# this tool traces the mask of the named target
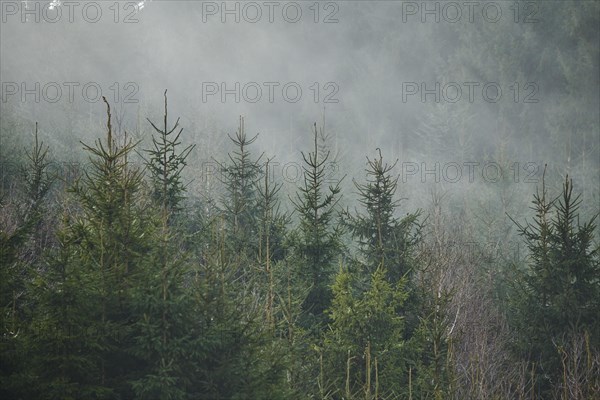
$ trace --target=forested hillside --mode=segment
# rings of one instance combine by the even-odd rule
[[[242,117],[237,131],[230,136],[232,151],[221,163],[222,197],[190,204],[182,174],[192,147],[182,148],[179,120],[169,122],[166,91],[163,124],[153,124],[152,148],[142,150],[133,140],[114,136],[109,102],[105,136],[83,147],[91,163],[70,182],[49,172],[48,148],[38,138],[37,128],[19,175],[6,177],[2,200],[2,391],[5,398],[147,398],[151,399],[284,398],[572,398],[591,399],[599,394],[600,353],[598,345],[600,293],[598,244],[594,241],[595,219],[581,221],[579,211],[581,200],[568,176],[560,193],[548,193],[544,180],[532,198],[531,222],[514,221],[529,254],[525,260],[486,258],[486,249],[453,243],[455,221],[445,221],[442,196],[434,196],[428,211],[402,209],[397,178],[379,148],[366,159],[364,175],[353,180],[359,203],[355,209],[340,209],[340,183],[326,184],[325,166],[331,151],[318,143],[323,131],[313,124],[314,145],[303,153],[303,179],[292,198],[282,199],[281,185],[269,175],[269,158],[251,151],[255,137],[247,135]],[[135,151],[144,159],[143,165],[130,161]],[[292,212],[281,211],[281,201],[292,203]]]
[[[101,4],[105,19],[91,24],[89,14],[81,21],[52,23],[29,4],[38,2],[46,13],[65,6],[56,1],[2,3],[2,91],[0,133],[0,395],[2,399],[273,399],[600,400],[600,61],[600,2],[492,2],[455,22],[449,2],[301,2],[303,20],[248,23],[245,3],[231,2],[222,16],[217,2],[152,2]],[[274,101],[252,102],[244,87],[276,88]],[[301,101],[277,98],[285,84],[304,89]],[[105,89],[93,102],[78,88],[85,85]],[[74,92],[51,102],[55,87],[77,87]]]

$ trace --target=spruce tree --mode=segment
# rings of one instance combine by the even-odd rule
[[[75,262],[79,263],[85,276],[85,287],[89,295],[86,299],[89,308],[87,314],[90,328],[97,332],[96,345],[90,355],[89,372],[95,374],[96,384],[109,390],[108,396],[113,398],[119,396],[132,397],[133,393],[128,381],[134,373],[137,360],[130,350],[133,343],[134,314],[131,301],[132,289],[144,281],[139,279],[149,247],[147,236],[152,229],[147,213],[148,207],[142,192],[143,175],[140,169],[134,167],[127,158],[136,146],[130,140],[121,146],[113,135],[110,106],[104,98],[107,109],[107,136],[105,141],[98,139],[94,148],[84,144],[84,149],[90,153],[90,167],[74,186],[72,190],[81,212],[71,223],[70,229],[76,237]]]
[[[395,165],[384,162],[380,149],[377,149],[378,157],[372,160],[367,157],[366,183],[353,182],[358,191],[358,201],[362,208],[353,213],[346,209],[342,215],[345,225],[358,245],[359,254],[352,262],[351,267],[357,270],[357,278],[365,291],[370,287],[373,273],[379,269],[383,271],[386,280],[393,285],[406,278],[405,288],[409,296],[401,310],[401,314],[405,319],[404,339],[410,339],[419,323],[418,318],[420,307],[420,300],[413,283],[414,272],[419,267],[416,258],[416,247],[419,242],[422,225],[419,221],[420,211],[405,214],[402,218],[398,217],[400,201],[396,196],[398,178],[391,175]]]
[[[27,397],[31,389],[27,376],[31,373],[31,337],[35,332],[34,323],[36,298],[31,289],[31,283],[35,278],[39,269],[43,267],[42,259],[44,219],[48,209],[47,200],[54,179],[49,172],[48,147],[44,147],[38,136],[38,126],[36,122],[32,149],[26,152],[26,162],[21,171],[19,191],[17,198],[8,198],[3,192],[0,201],[0,210],[7,215],[12,214],[14,227],[2,226],[0,234],[0,334],[3,338],[0,342],[0,394],[9,398]]]
[[[241,117],[239,129],[231,139],[236,148],[229,156],[229,163],[220,163],[225,191],[220,212],[205,225],[205,236],[193,277],[193,291],[195,302],[195,312],[199,319],[198,326],[201,334],[195,342],[197,369],[192,380],[197,391],[194,398],[218,399],[233,398],[287,398],[289,392],[285,383],[285,360],[283,343],[275,337],[277,318],[275,265],[284,257],[283,247],[285,215],[279,213],[277,196],[281,186],[272,182],[269,160],[265,163],[263,173],[260,158],[254,159],[249,149],[258,136],[247,138],[244,121]]]
[[[178,234],[158,230],[154,237],[147,238],[155,244],[144,264],[145,270],[140,276],[142,283],[132,293],[132,308],[136,316],[131,350],[138,358],[139,370],[130,382],[138,399],[187,399],[192,388],[190,387],[197,359],[193,355],[193,348],[198,345],[197,341],[201,334],[195,321],[193,296],[186,284],[190,269],[188,257],[177,248]]]
[[[340,181],[326,188],[325,175],[326,164],[330,152],[323,154],[319,151],[317,126],[315,122],[313,129],[314,144],[313,151],[306,154],[302,152],[303,162],[303,184],[292,201],[299,216],[298,236],[294,238],[300,278],[310,290],[304,302],[303,308],[309,320],[313,320],[308,324],[317,326],[326,320],[325,311],[331,303],[331,286],[336,258],[341,247],[340,240],[340,231],[333,220],[340,197]]]
[[[380,149],[377,149],[379,157],[372,160],[367,157],[367,183],[360,183],[353,181],[359,196],[358,202],[364,207],[364,213],[357,212],[353,215],[347,209],[343,214],[345,224],[358,244],[361,257],[359,261],[365,276],[370,277],[380,266],[384,266],[387,279],[392,283],[399,281],[402,277],[411,272],[413,268],[414,247],[418,239],[418,222],[419,212],[406,215],[401,219],[396,216],[400,201],[395,199],[398,177],[393,177],[392,172],[396,164],[384,164]]]
[[[92,317],[97,311],[93,289],[95,285],[94,278],[86,268],[82,268],[77,256],[80,236],[77,230],[71,230],[70,217],[65,210],[62,225],[58,233],[58,247],[45,255],[46,264],[30,283],[30,291],[36,304],[32,324],[28,331],[26,340],[28,363],[25,375],[36,384],[23,387],[22,395],[26,398],[51,399],[80,398],[110,398],[116,395],[112,387],[99,379],[98,374],[103,355],[101,350],[105,345],[105,332]]]
[[[17,310],[21,309],[19,298],[25,294],[25,285],[30,278],[34,267],[33,263],[38,261],[41,251],[40,229],[44,214],[47,208],[45,201],[52,184],[53,179],[48,170],[48,147],[44,147],[38,138],[38,126],[36,122],[33,148],[26,153],[27,162],[21,172],[21,198],[11,205],[6,198],[0,204],[3,210],[12,205],[12,212],[16,212],[15,219],[16,225],[12,231],[3,229],[0,233],[0,242],[1,282],[2,306],[8,305],[9,309],[0,316],[2,323],[3,333],[16,332]],[[25,250],[29,250],[27,255]]]
[[[342,214],[343,222],[358,245],[359,257],[354,261],[355,267],[339,271],[334,288],[334,297],[330,313],[332,321],[331,330],[327,335],[326,348],[338,365],[329,369],[346,372],[342,377],[338,371],[337,386],[343,377],[345,396],[355,396],[361,391],[366,399],[381,396],[400,396],[404,389],[403,383],[408,374],[406,332],[407,303],[410,294],[409,277],[414,265],[414,248],[418,239],[417,213],[408,215],[402,219],[396,217],[399,201],[395,199],[397,182],[391,173],[395,165],[385,164],[379,149],[378,158],[372,160],[367,158],[367,182],[363,184],[354,181],[364,212],[350,213],[347,209]]]
[[[153,186],[153,198],[156,217],[154,222],[157,227],[147,239],[153,245],[140,273],[139,280],[144,283],[133,290],[132,304],[138,319],[136,325],[133,351],[141,361],[143,367],[132,384],[136,396],[141,399],[185,399],[190,388],[189,370],[194,368],[193,357],[189,357],[188,353],[198,332],[193,318],[194,302],[185,280],[190,276],[190,264],[188,255],[180,246],[184,234],[172,224],[178,217],[182,209],[181,204],[185,197],[185,189],[181,179],[186,159],[193,147],[189,146],[179,152],[181,128],[174,138],[170,138],[178,126],[179,118],[172,129],[168,128],[167,96],[165,91],[164,129],[159,129],[150,121],[158,136],[153,136],[153,149],[146,151],[151,154],[151,158],[147,163]]]
[[[280,212],[278,195],[283,185],[276,182],[272,182],[273,178],[270,169],[270,165],[271,159],[267,159],[264,166],[263,178],[257,188],[259,199],[258,207],[259,211],[259,235],[258,258],[261,264],[264,268],[264,274],[263,287],[265,288],[266,298],[265,314],[269,326],[273,329],[275,324],[274,315],[275,299],[277,290],[276,283],[277,285],[274,269],[275,264],[283,260],[286,251],[285,240],[285,227],[288,221],[288,215]]]
[[[27,283],[32,316],[31,324],[23,333],[25,366],[20,372],[22,381],[28,380],[29,385],[22,385],[16,398],[62,399],[67,398],[129,398],[133,395],[126,378],[135,371],[136,360],[130,352],[133,323],[130,299],[131,288],[137,284],[135,280],[140,258],[146,251],[143,237],[147,232],[140,193],[141,173],[131,167],[127,161],[127,156],[134,147],[130,142],[120,147],[113,137],[110,108],[106,101],[108,118],[106,141],[98,140],[95,147],[83,145],[91,154],[91,167],[72,189],[73,201],[67,201],[59,231],[56,249],[49,249],[43,257],[44,263],[39,266]],[[39,178],[41,169],[33,169],[32,179],[25,179],[35,190],[28,191],[33,198],[39,200],[44,191],[35,189],[44,180]],[[44,165],[40,161],[44,152],[34,151],[32,159],[36,165]]]
[[[559,349],[567,347],[570,339],[578,335],[589,334],[591,351],[598,351],[600,340],[600,327],[597,312],[600,307],[600,262],[598,245],[594,246],[595,215],[591,220],[582,224],[579,220],[578,210],[581,203],[579,196],[574,196],[572,182],[567,176],[560,196],[550,200],[543,181],[541,193],[535,193],[532,208],[535,212],[534,223],[519,224],[515,222],[529,250],[528,267],[517,282],[512,304],[515,311],[513,322],[520,335],[516,347],[522,357],[527,355],[536,367],[538,382],[538,393],[548,396],[552,386],[556,386],[561,380],[562,369]]]
[[[195,300],[195,315],[198,320],[200,333],[194,345],[190,347],[190,351],[199,362],[191,377],[193,390],[190,394],[192,398],[206,399],[253,398],[288,398],[285,382],[285,375],[283,347],[274,339],[272,330],[266,322],[265,313],[265,298],[257,293],[254,286],[238,278],[236,265],[238,258],[230,254],[226,245],[227,235],[224,227],[226,222],[218,218],[211,226],[210,243],[203,252],[200,263],[193,278],[193,296]]]
[[[387,280],[384,266],[379,268],[370,276],[367,289],[359,282],[358,275],[340,267],[333,288],[333,300],[330,310],[331,324],[324,343],[324,352],[326,359],[326,372],[323,376],[322,380],[325,387],[331,386],[330,391],[341,393],[343,398],[395,398],[404,393],[407,375],[407,366],[405,352],[403,305],[408,297],[405,278],[392,284]]]
[[[238,129],[234,136],[228,136],[236,148],[233,152],[228,154],[229,163],[218,163],[222,172],[221,179],[225,187],[225,195],[222,202],[223,208],[223,214],[227,223],[227,228],[229,239],[228,244],[233,252],[239,254],[242,259],[245,255],[255,261],[257,252],[257,239],[258,235],[257,224],[260,212],[258,207],[259,201],[259,195],[257,187],[262,176],[260,162],[261,156],[254,160],[249,148],[257,139],[258,134],[249,138],[245,131],[244,119],[240,116]]]
[[[157,203],[161,206],[163,212],[170,215],[180,210],[185,190],[181,174],[186,164],[186,160],[195,145],[190,145],[178,152],[178,148],[181,144],[180,138],[183,128],[176,132],[179,125],[179,117],[171,129],[168,125],[167,90],[164,91],[164,124],[162,129],[158,128],[149,118],[148,121],[156,132],[152,139],[153,148],[145,151],[151,156],[146,164],[150,172],[153,186],[153,197]]]

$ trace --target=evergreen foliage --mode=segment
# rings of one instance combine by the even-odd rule
[[[153,197],[169,215],[175,212],[180,211],[185,189],[182,180],[181,174],[186,164],[186,160],[195,145],[188,146],[179,152],[176,150],[181,143],[180,138],[183,128],[176,132],[179,125],[179,117],[172,128],[168,129],[167,92],[165,89],[164,96],[164,125],[162,129],[158,128],[152,121],[148,120],[158,135],[152,138],[153,148],[145,151],[150,155],[150,159],[146,164],[150,172],[153,185]]]
[[[367,183],[360,183],[353,181],[359,196],[358,202],[364,207],[365,213],[353,215],[348,211],[344,211],[345,223],[353,237],[359,244],[362,268],[367,276],[371,275],[381,266],[385,266],[386,276],[391,283],[397,282],[404,276],[410,273],[413,267],[411,250],[418,241],[417,221],[420,213],[408,214],[401,219],[396,216],[400,200],[395,199],[398,177],[393,177],[391,173],[396,164],[384,164],[380,149],[378,149],[379,157],[373,160],[367,159]]]
[[[567,175],[559,197],[551,199],[544,183],[533,199],[534,221],[516,225],[529,253],[525,263],[513,265],[510,290],[494,291],[500,275],[507,278],[506,258],[492,259],[454,241],[473,226],[457,222],[463,215],[444,222],[438,197],[432,221],[420,221],[421,212],[401,213],[395,164],[385,163],[380,150],[374,159],[367,158],[365,182],[353,181],[358,195],[357,209],[338,212],[341,183],[327,184],[329,154],[313,124],[313,149],[303,156],[303,180],[290,200],[295,211],[289,215],[280,199],[284,187],[273,174],[273,158],[255,158],[249,148],[257,140],[246,136],[243,118],[231,140],[236,148],[221,165],[224,193],[203,203],[201,209],[189,199],[183,179],[193,145],[184,147],[179,119],[169,128],[167,96],[164,92],[164,127],[150,122],[155,133],[144,169],[132,156],[138,144],[114,135],[110,105],[107,101],[106,137],[84,147],[91,165],[68,190],[55,184],[49,169],[49,151],[35,133],[32,149],[25,153],[21,179],[10,178],[14,189],[2,191],[0,226],[0,396],[11,399],[389,399],[518,398],[595,399],[600,391],[600,322],[600,250],[595,240],[596,217],[580,222],[581,199]],[[496,293],[507,296],[505,305],[494,297]],[[476,320],[488,321],[488,327],[473,326]]]
[[[299,274],[302,280],[310,289],[303,306],[304,311],[318,322],[325,322],[325,312],[331,301],[331,280],[333,275],[336,258],[341,247],[340,240],[340,230],[334,224],[333,219],[337,204],[340,198],[340,183],[326,187],[325,178],[325,165],[329,156],[329,151],[323,155],[319,152],[316,122],[313,127],[314,146],[312,151],[307,154],[302,153],[304,163],[303,168],[303,182],[293,201],[299,220],[295,249],[299,258]]]
[[[326,353],[331,364],[327,365],[334,393],[339,393],[339,398],[354,398],[359,393],[363,393],[365,398],[396,397],[403,393],[407,369],[405,354],[405,342],[403,338],[404,324],[402,314],[402,307],[408,296],[405,279],[393,283],[387,282],[385,267],[380,267],[372,274],[367,289],[363,291],[357,287],[356,277],[347,271],[341,270],[337,275],[333,290],[334,297],[330,311],[331,326],[325,341]]]
[[[157,210],[153,215],[161,216],[154,221],[155,228],[147,239],[153,245],[144,261],[142,277],[144,284],[132,289],[132,306],[137,317],[132,352],[137,356],[144,367],[131,385],[138,399],[186,399],[192,389],[191,385],[193,381],[188,374],[196,365],[188,350],[193,346],[198,327],[190,311],[196,307],[185,281],[191,271],[189,255],[181,249],[182,233],[173,227],[172,221],[176,220],[182,210],[181,204],[185,199],[185,189],[181,179],[181,174],[186,164],[185,160],[194,146],[187,146],[182,152],[177,152],[183,127],[172,140],[169,136],[175,132],[179,123],[179,118],[172,129],[168,129],[168,115],[166,91],[165,94],[164,129],[160,130],[150,122],[159,137],[153,137],[153,149],[146,151],[151,154],[151,158],[146,164],[151,174],[150,178],[153,184],[153,199]]]
[[[222,202],[223,207],[222,211],[226,221],[229,240],[227,245],[232,247],[233,251],[237,253],[245,253],[248,248],[252,252],[246,255],[250,257],[257,254],[257,239],[258,235],[257,224],[260,214],[259,206],[260,196],[257,186],[262,177],[260,161],[262,155],[253,161],[249,147],[256,141],[258,134],[250,138],[246,134],[245,130],[244,119],[240,116],[238,129],[234,136],[228,135],[237,150],[228,154],[229,164],[219,163],[221,171],[220,177],[225,187],[225,195]]]
[[[580,334],[589,335],[589,347],[598,350],[600,326],[597,312],[600,306],[600,262],[598,245],[594,245],[595,216],[585,223],[580,223],[578,211],[580,204],[579,196],[574,196],[572,181],[566,176],[560,197],[550,199],[543,181],[541,192],[536,193],[532,202],[535,217],[532,223],[520,224],[515,221],[530,253],[528,268],[516,283],[513,304],[515,312],[514,321],[520,339],[517,343],[517,348],[521,356],[527,357],[536,364],[539,392],[549,396],[551,387],[561,381],[563,372],[560,349],[565,348],[572,339]]]
[[[24,371],[27,357],[33,355],[31,343],[26,338],[36,320],[32,308],[36,300],[31,290],[31,282],[35,280],[37,270],[41,265],[40,255],[43,249],[42,234],[44,214],[47,210],[47,198],[54,180],[49,171],[48,147],[44,147],[38,136],[38,124],[35,123],[34,144],[31,150],[26,151],[26,162],[20,174],[20,195],[15,204],[3,194],[0,200],[0,209],[7,213],[13,210],[16,224],[12,231],[1,229],[0,234],[0,324],[2,339],[0,343],[0,395],[13,396],[21,390],[32,390],[28,385],[29,374]]]

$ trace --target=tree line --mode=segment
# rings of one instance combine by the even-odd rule
[[[243,118],[230,138],[233,150],[219,161],[221,194],[203,199],[189,198],[184,173],[193,146],[182,145],[183,127],[169,119],[166,90],[162,122],[147,121],[153,134],[150,148],[140,149],[140,143],[114,134],[110,104],[106,101],[106,136],[82,145],[91,163],[74,182],[62,181],[49,172],[49,150],[38,139],[37,130],[18,174],[4,178],[1,195],[0,390],[5,399],[513,399],[593,399],[600,395],[600,261],[594,218],[581,222],[578,211],[581,201],[567,176],[560,193],[548,193],[544,181],[533,196],[528,220],[513,219],[528,255],[519,261],[492,258],[474,248],[452,245],[457,237],[477,238],[460,220],[444,209],[444,194],[434,192],[426,210],[403,210],[401,189],[393,166],[378,148],[366,159],[364,175],[352,180],[359,201],[353,209],[341,206],[342,185],[326,181],[331,156],[324,133],[315,123],[311,128],[312,148],[302,153],[302,178],[294,194],[284,197],[281,183],[270,174],[273,158],[252,151],[256,136],[248,135]]]

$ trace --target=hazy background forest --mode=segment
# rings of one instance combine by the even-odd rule
[[[600,399],[600,262],[597,219],[600,208],[600,3],[596,1],[481,1],[471,2],[345,1],[247,2],[155,1],[118,2],[2,1],[0,31],[1,111],[0,130],[0,261],[0,396],[14,399]]]

